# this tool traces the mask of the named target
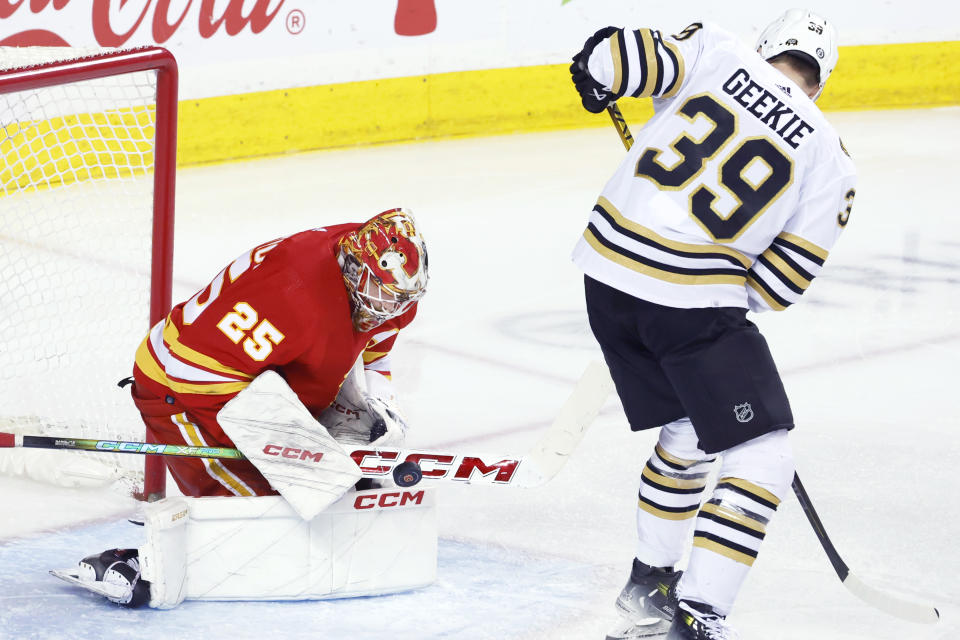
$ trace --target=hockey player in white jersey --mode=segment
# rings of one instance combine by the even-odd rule
[[[770,24],[753,49],[715,25],[695,23],[673,37],[651,29],[603,28],[591,37],[575,58],[570,71],[585,108],[597,114],[618,98],[652,98],[655,112],[598,199],[572,258],[585,274],[585,294],[591,328],[602,349],[632,430],[661,427],[658,444],[643,470],[637,518],[639,536],[630,577],[616,603],[624,621],[609,638],[648,637],[666,633],[669,640],[735,637],[726,620],[778,505],[789,490],[794,470],[787,434],[794,424],[789,402],[765,340],[746,316],[748,311],[782,310],[796,302],[818,274],[850,216],[855,190],[855,169],[836,132],[814,105],[838,59],[833,25],[809,10],[792,9]],[[706,496],[707,476],[718,457],[722,459],[713,492]],[[677,568],[692,532],[692,550],[685,572]]]

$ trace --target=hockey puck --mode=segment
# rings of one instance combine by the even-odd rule
[[[406,461],[397,465],[393,471],[393,477],[396,484],[401,487],[408,487],[418,484],[422,478],[422,470],[416,462],[410,461]]]

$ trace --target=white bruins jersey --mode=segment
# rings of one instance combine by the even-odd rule
[[[618,96],[653,97],[655,116],[635,135],[635,143],[592,210],[587,228],[573,252],[573,261],[590,277],[639,298],[675,308],[720,307],[781,310],[798,300],[819,271],[848,219],[855,194],[855,169],[839,138],[812,100],[795,84],[731,34],[716,27],[697,23],[675,36],[664,36],[652,29],[620,30],[595,48],[589,60],[589,73]]]

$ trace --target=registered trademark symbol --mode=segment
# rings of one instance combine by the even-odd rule
[[[300,33],[304,29],[305,23],[305,17],[302,11],[298,9],[293,9],[288,13],[286,20],[286,27],[289,33],[296,35]]]

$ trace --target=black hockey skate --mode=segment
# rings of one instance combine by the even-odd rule
[[[622,619],[607,635],[607,640],[625,640],[639,638],[662,638],[667,631],[676,609],[676,585],[682,573],[671,568],[655,568],[634,559],[630,576],[617,599],[616,608]]]
[[[718,614],[709,605],[683,600],[678,604],[677,613],[669,630],[665,640],[738,640],[739,636],[733,629],[726,624],[725,617]]]
[[[75,569],[53,570],[49,573],[59,578],[105,597],[109,600],[126,607],[135,608],[148,603],[150,598],[150,583],[141,579],[140,567],[137,549],[110,549],[99,554],[95,554],[82,559]]]

